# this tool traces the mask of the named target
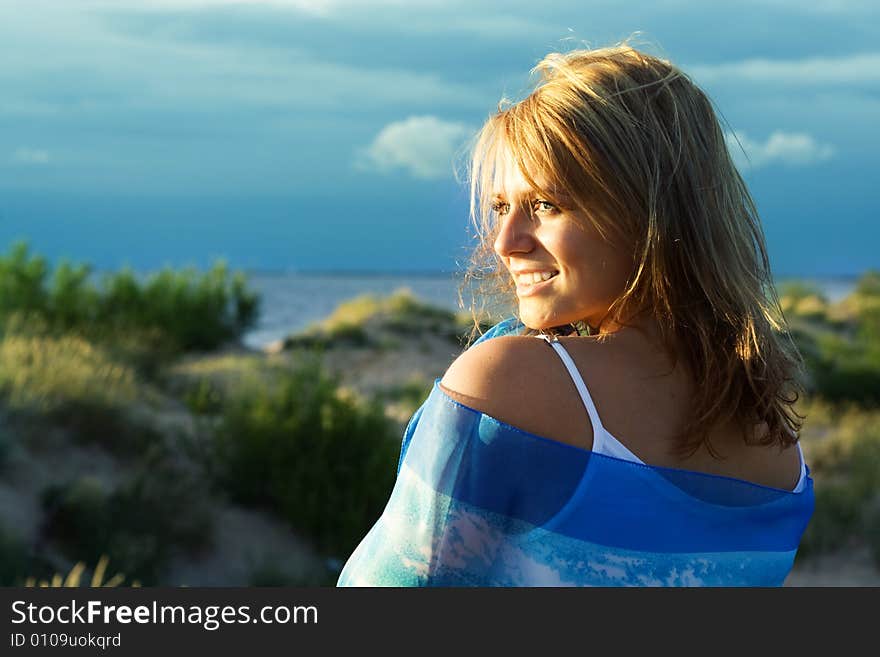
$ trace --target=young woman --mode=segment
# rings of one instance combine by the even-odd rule
[[[745,185],[731,161],[722,131],[707,96],[674,65],[625,45],[549,55],[536,66],[543,79],[526,99],[500,108],[484,125],[474,145],[471,172],[472,212],[480,239],[468,278],[489,270],[479,298],[496,306],[507,299],[516,315],[494,326],[456,359],[411,420],[403,438],[397,481],[385,511],[348,560],[339,578],[339,586],[782,585],[814,505],[812,482],[796,437],[800,426],[792,407],[803,388],[803,362],[788,334],[773,284],[759,219]]]

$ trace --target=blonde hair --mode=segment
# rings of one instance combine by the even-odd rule
[[[495,226],[491,195],[502,149],[509,151],[526,181],[537,191],[552,198],[557,190],[571,197],[577,210],[603,238],[633,252],[633,269],[624,290],[611,305],[606,316],[623,326],[639,313],[649,312],[659,321],[663,346],[675,363],[681,354],[694,375],[696,395],[692,415],[675,441],[674,452],[693,454],[704,442],[714,456],[708,437],[710,427],[732,420],[743,428],[743,439],[749,444],[755,424],[766,423],[768,431],[757,444],[787,446],[796,442],[801,425],[792,407],[804,390],[805,365],[788,331],[773,282],[757,209],[731,157],[710,100],[684,73],[670,63],[622,43],[613,47],[548,54],[532,71],[542,78],[529,96],[516,103],[504,100],[475,137],[470,160],[471,217],[479,237],[458,296],[469,286],[485,306],[470,305],[474,323],[469,342],[478,335],[486,303],[509,311],[518,307],[514,283],[494,251]]]

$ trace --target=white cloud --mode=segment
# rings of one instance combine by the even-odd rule
[[[32,0],[36,6],[14,1],[21,11],[12,11],[0,21],[0,37],[6,47],[0,63],[0,81],[15,90],[0,97],[0,115],[29,115],[33,107],[43,114],[66,116],[109,112],[122,121],[138,110],[202,111],[222,108],[226,111],[264,109],[287,112],[357,109],[361,111],[393,107],[413,112],[429,106],[440,112],[447,107],[485,109],[494,101],[490,90],[443,78],[438,74],[389,65],[373,66],[368,58],[350,63],[327,60],[296,45],[272,43],[265,46],[232,47],[224,43],[187,42],[161,36],[121,32],[95,14],[64,3],[45,15],[38,12],[41,0]],[[38,44],[51,42],[64,57],[47,57]],[[199,0],[183,0],[191,7],[213,4]],[[143,3],[118,4],[120,10],[147,5]],[[65,93],[58,93],[58,79],[65,80]],[[86,6],[102,5],[94,0],[82,0]],[[220,0],[220,4],[242,4]]]
[[[453,175],[453,159],[457,150],[474,131],[471,127],[461,123],[444,121],[434,116],[412,116],[407,119],[389,124],[383,128],[368,147],[357,154],[355,162],[356,167],[363,170],[377,170],[385,172],[396,169],[403,169],[416,178],[427,179],[448,177]]]
[[[744,82],[761,83],[766,82],[778,85],[862,85],[869,84],[873,86],[880,81],[880,53],[864,53],[838,57],[809,57],[797,59],[770,59],[758,58],[712,65],[695,65],[683,68],[699,82]]]
[[[736,165],[741,169],[750,167],[755,169],[776,163],[798,166],[804,166],[826,160],[833,156],[835,150],[832,145],[819,143],[810,135],[805,133],[789,133],[775,130],[764,142],[752,140],[745,132],[737,131],[733,133],[726,133],[727,144]]]
[[[48,151],[40,149],[36,149],[24,147],[20,147],[12,154],[12,161],[19,164],[36,165],[40,165],[47,164],[50,160],[50,156]]]

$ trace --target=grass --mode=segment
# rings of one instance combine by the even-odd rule
[[[166,455],[154,450],[131,478],[112,490],[93,477],[83,476],[66,483],[51,485],[43,491],[42,500],[46,521],[46,537],[56,542],[70,558],[92,562],[109,553],[122,570],[150,585],[158,583],[174,555],[179,553],[196,554],[211,547],[213,532],[213,511],[207,488],[196,476],[174,464]]]
[[[218,485],[240,503],[267,507],[286,519],[292,527],[310,537],[319,549],[334,555],[348,555],[381,511],[393,485],[399,438],[378,402],[364,403],[340,392],[337,379],[327,375],[321,367],[320,357],[313,354],[279,376],[272,385],[262,384],[240,389],[223,404],[222,414],[214,430],[213,447],[208,456],[208,465]]]
[[[400,384],[386,388],[377,393],[376,397],[382,404],[394,403],[402,405],[405,410],[405,414],[412,415],[427,398],[433,389],[433,381],[428,382],[418,377],[414,377]]]
[[[15,315],[6,325],[0,340],[0,400],[6,411],[31,419],[35,429],[46,424],[65,426],[79,443],[98,443],[118,454],[138,454],[150,444],[162,438],[149,426],[135,419],[129,410],[135,402],[159,403],[152,388],[144,386],[134,368],[117,358],[106,347],[93,343],[78,335],[55,335],[38,322],[28,325],[20,315]],[[8,440],[4,438],[3,450],[8,449]]]
[[[880,291],[880,272],[868,271],[859,280],[852,294],[831,305],[812,285],[793,281],[780,287],[780,302],[792,327],[792,335],[807,364],[810,380],[810,394],[835,402],[855,401],[864,406],[880,406]]]
[[[86,571],[86,564],[81,561],[75,564],[66,575],[56,573],[47,579],[39,580],[35,577],[27,577],[24,584],[25,587],[81,587],[83,575]],[[125,575],[117,573],[109,579],[105,580],[109,559],[108,555],[101,555],[90,579],[89,586],[93,588],[104,587],[117,587],[123,585],[125,581]],[[129,586],[134,587],[141,587],[140,581],[133,580]]]
[[[878,530],[880,494],[880,408],[866,409],[853,402],[837,404],[821,399],[816,399],[803,405],[799,412],[807,415],[802,434],[802,446],[813,477],[816,502],[814,514],[802,540],[798,556],[804,558],[819,553],[845,548],[854,541],[869,545],[880,567],[880,534]]]
[[[198,415],[211,415],[221,411],[224,401],[235,389],[252,385],[260,382],[272,383],[277,368],[261,355],[223,354],[221,355],[205,355],[193,360],[185,359],[165,369],[160,377],[163,389],[177,398],[182,399],[190,411]]]
[[[0,586],[20,586],[21,573],[26,572],[31,564],[30,554],[24,542],[17,536],[0,525]]]
[[[465,313],[457,313],[425,303],[418,299],[409,288],[400,288],[387,297],[365,294],[342,303],[324,320],[314,323],[297,335],[288,337],[285,341],[285,348],[304,346],[308,347],[331,348],[336,346],[375,347],[395,348],[399,346],[403,337],[432,335],[441,337],[460,345],[471,318]]]
[[[44,335],[24,334],[8,330],[0,341],[0,389],[9,408],[48,413],[65,403],[84,402],[111,407],[122,407],[135,400],[137,389],[135,374],[131,368],[114,360],[104,349],[76,336],[53,337]]]
[[[793,327],[793,337],[806,361],[810,378],[809,397],[798,411],[807,416],[802,434],[803,447],[815,484],[816,507],[798,552],[798,558],[845,548],[854,542],[868,545],[880,567],[880,271],[870,270],[861,276],[852,294],[832,304],[812,285],[795,282],[780,288],[780,302]]]
[[[285,586],[308,587],[333,587],[338,579],[338,573],[326,566],[304,574],[291,573],[281,559],[265,559],[252,563],[247,586],[258,587],[280,587]]]

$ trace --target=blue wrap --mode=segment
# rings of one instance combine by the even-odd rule
[[[781,586],[791,569],[798,545],[814,509],[813,482],[807,467],[807,484],[797,493],[716,475],[646,465],[596,453],[531,434],[457,402],[443,392],[436,378],[431,394],[411,418],[403,437],[396,483],[383,513],[350,556],[336,586]],[[514,317],[495,326],[476,343],[524,328]]]

